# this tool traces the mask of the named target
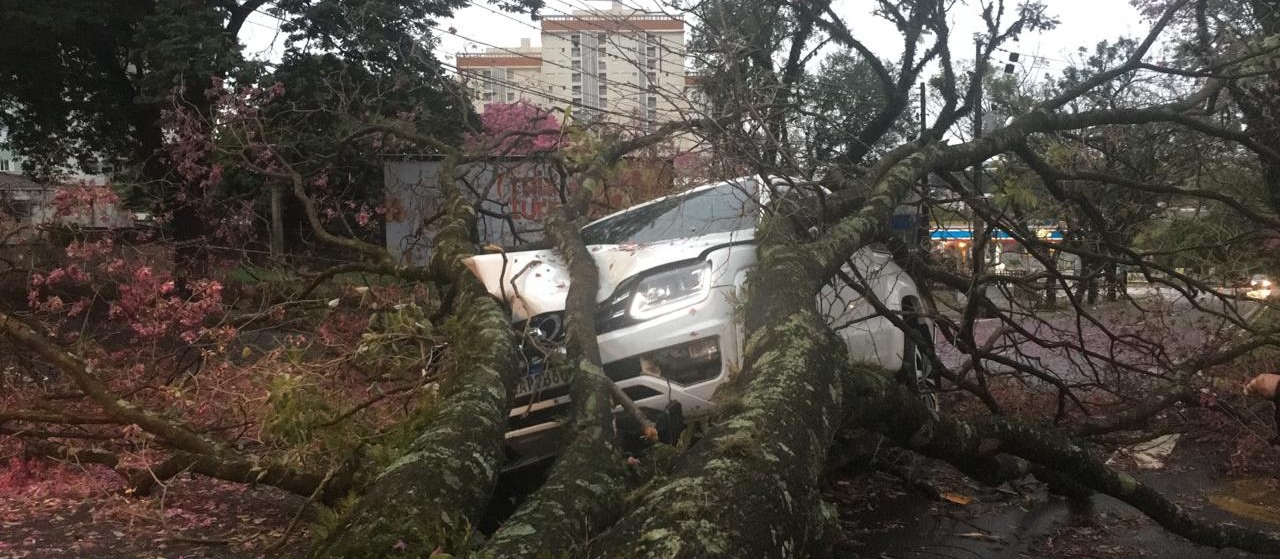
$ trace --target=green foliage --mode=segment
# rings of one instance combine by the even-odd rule
[[[369,324],[354,355],[357,364],[366,370],[377,371],[381,378],[412,379],[434,374],[435,370],[429,370],[433,359],[439,357],[443,335],[431,321],[430,316],[439,310],[428,306],[429,302],[408,301],[395,304],[370,316]]]
[[[359,495],[352,493],[345,496],[332,507],[315,507],[316,518],[311,524],[311,530],[316,541],[322,541],[330,535],[337,528],[344,518],[359,503]]]
[[[159,111],[132,104],[139,91],[125,73],[127,65],[143,63],[129,46],[143,23],[155,9],[155,0],[119,0],[105,10],[100,2],[89,0],[68,0],[57,2],[30,2],[19,0],[5,0],[0,6],[0,94],[0,126],[7,131],[9,147],[26,159],[24,171],[38,177],[51,175],[69,158],[76,158],[85,169],[142,155],[137,148],[142,139],[133,125],[141,119],[159,119]]]
[[[332,399],[301,375],[285,373],[272,377],[269,381],[269,396],[267,402],[269,409],[263,421],[263,435],[290,445],[297,445],[310,441],[314,435],[317,427],[333,419],[337,412],[332,407]]]
[[[366,449],[369,467],[363,470],[368,473],[375,473],[381,471],[409,452],[412,442],[437,420],[440,401],[439,392],[433,385],[422,389],[416,402],[406,419],[398,422],[380,434],[378,438],[372,441]]]
[[[996,164],[995,170],[991,175],[992,183],[989,191],[993,194],[993,202],[997,207],[1025,218],[1040,217],[1053,217],[1049,215],[1043,215],[1042,208],[1046,199],[1039,177],[1025,166],[1011,164],[1005,160]]]
[[[846,50],[834,53],[820,63],[816,72],[806,78],[802,95],[809,105],[808,116],[801,119],[805,144],[804,149],[807,156],[817,163],[829,161],[841,154],[853,150],[858,141],[857,132],[876,117],[887,101],[870,63],[855,52]],[[881,153],[913,137],[918,126],[914,111],[904,111],[886,134],[879,138],[872,152]]]
[[[1239,57],[1243,59],[1238,70],[1242,73],[1271,72],[1280,71],[1280,34],[1270,34],[1253,38],[1243,43]]]
[[[26,159],[25,171],[40,178],[57,174],[72,160],[81,170],[96,173],[109,164],[132,205],[143,207],[174,202],[173,185],[183,181],[161,156],[169,132],[166,114],[178,103],[207,118],[213,101],[205,94],[216,79],[239,86],[283,83],[284,95],[262,110],[266,139],[306,176],[324,175],[332,199],[377,203],[381,188],[379,152],[397,145],[381,137],[339,146],[336,141],[362,125],[393,119],[419,133],[433,135],[447,142],[458,138],[473,117],[468,100],[431,51],[430,25],[467,3],[460,0],[281,0],[265,4],[250,1],[212,2],[200,0],[118,0],[105,5],[91,0],[40,2],[2,0],[0,8],[0,127],[7,132],[9,146]],[[280,19],[288,37],[279,64],[250,59],[238,40],[248,15],[255,10]],[[266,193],[262,181],[230,166],[218,195],[240,199]],[[497,1],[503,8],[534,11],[541,5],[537,0]],[[300,208],[289,204],[286,219],[296,231]]]

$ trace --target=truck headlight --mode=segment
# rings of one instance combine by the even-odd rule
[[[640,280],[635,287],[631,305],[628,312],[631,318],[641,320],[652,318],[698,303],[705,299],[710,290],[711,278],[711,265],[708,261],[653,274]]]

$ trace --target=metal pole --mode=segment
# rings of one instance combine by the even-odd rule
[[[982,43],[981,39],[975,39],[975,55],[973,77],[976,82],[976,94],[973,115],[973,134],[975,141],[982,136],[983,96],[981,64]],[[973,273],[976,277],[983,273],[985,261],[986,237],[984,233],[985,225],[975,208],[971,206],[972,220]],[[983,196],[982,175],[982,162],[974,164],[972,179],[975,195],[980,203]]]
[[[926,253],[931,240],[929,222],[927,211],[930,197],[929,176],[926,172],[921,178],[921,196],[917,206],[914,244],[915,248]],[[920,137],[921,142],[926,141],[927,129],[926,84],[922,81],[919,85]]]
[[[927,128],[926,87],[926,83],[922,82],[919,84],[920,106],[920,136],[923,140],[927,132]]]
[[[983,163],[980,161],[974,164],[972,179],[976,199],[974,205],[970,207],[972,214],[972,269],[974,280],[979,280],[985,274],[988,239],[985,233],[986,225],[976,210],[976,205],[985,201],[983,189]],[[974,140],[979,139],[982,135],[983,100],[982,65],[982,40],[975,37],[975,55],[973,77],[975,84],[975,102],[973,114],[973,130]],[[984,299],[987,291],[985,283],[982,283],[976,294]]]

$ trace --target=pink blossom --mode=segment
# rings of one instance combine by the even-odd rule
[[[478,134],[469,134],[464,138],[465,146],[469,151],[492,153],[502,155],[525,155],[531,153],[552,151],[559,148],[563,140],[560,123],[554,114],[525,102],[521,101],[513,104],[486,104],[482,119],[485,132]]]

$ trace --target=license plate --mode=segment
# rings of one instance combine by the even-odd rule
[[[514,395],[521,396],[549,388],[559,386],[567,383],[568,379],[562,369],[546,369],[543,363],[531,364],[529,372],[518,382]]]

